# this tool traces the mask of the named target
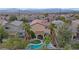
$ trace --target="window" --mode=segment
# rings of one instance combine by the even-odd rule
[[[9,27],[5,27],[5,29],[9,29]]]
[[[23,35],[23,33],[18,33],[21,35]]]

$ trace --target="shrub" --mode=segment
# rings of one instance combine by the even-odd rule
[[[74,43],[76,44],[72,44],[71,47],[74,49],[79,49],[79,43]]]
[[[45,36],[44,40],[45,44],[49,44],[51,41],[51,40],[50,36]]]
[[[21,39],[15,38],[11,39],[13,38],[9,39],[8,38],[6,42],[3,42],[2,46],[4,47],[2,48],[13,49],[22,49],[26,48],[27,44],[27,42]]]

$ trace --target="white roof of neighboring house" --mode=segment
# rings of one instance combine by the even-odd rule
[[[79,20],[73,20],[72,22],[72,26],[75,27],[77,27],[79,24]]]
[[[60,29],[64,24],[64,22],[60,20],[55,20],[51,22],[57,26],[57,29]]]
[[[2,25],[6,25],[4,24],[9,23],[5,20],[0,20],[0,24]]]
[[[63,21],[59,20],[55,20],[51,22],[55,24],[58,26],[61,26],[65,23]]]
[[[10,23],[16,26],[20,26],[23,22],[21,21],[14,21]]]
[[[77,32],[77,27],[79,24],[79,20],[73,20],[72,23],[72,30],[73,32]]]
[[[13,21],[13,22],[5,24],[4,27],[5,31],[10,32],[24,32],[23,28],[21,28],[23,27],[19,25],[22,25],[22,21]],[[9,29],[6,29],[7,26]]]

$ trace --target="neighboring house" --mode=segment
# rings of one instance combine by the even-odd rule
[[[13,21],[13,22],[5,24],[4,26],[4,30],[10,34],[8,35],[12,37],[19,36],[21,38],[23,38],[25,35],[25,31],[23,30],[22,23],[24,22],[20,21]]]
[[[9,23],[5,20],[0,19],[0,23],[3,27],[6,23]]]
[[[77,32],[77,28],[79,24],[79,20],[73,20],[72,23],[72,27],[73,31],[72,29],[73,32]]]
[[[49,34],[50,32],[50,30],[48,28],[48,22],[45,20],[41,20],[37,19],[33,21],[30,23],[30,24],[32,28],[32,29],[36,35],[37,38],[42,39],[43,39],[44,34]]]
[[[58,29],[63,26],[64,22],[60,20],[55,20],[51,22],[57,26],[57,30]]]
[[[72,23],[72,29],[73,35],[73,39],[79,40],[79,29],[78,28],[79,24],[79,20],[73,20]]]
[[[0,16],[0,23],[2,26],[6,24],[7,23],[9,22],[7,21],[5,16]]]

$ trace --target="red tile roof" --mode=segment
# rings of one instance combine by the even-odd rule
[[[33,20],[30,24],[31,25],[40,24],[45,26],[49,25],[48,24],[47,20],[43,20],[35,19],[37,20]]]

